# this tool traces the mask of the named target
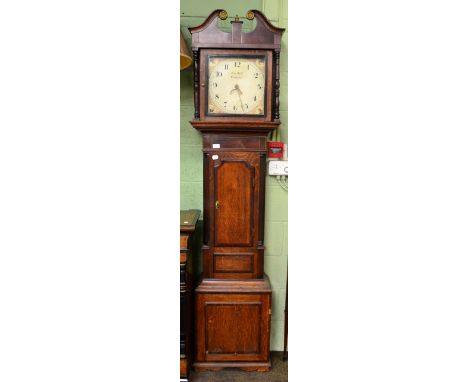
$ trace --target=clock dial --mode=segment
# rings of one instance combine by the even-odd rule
[[[264,115],[265,99],[265,57],[223,57],[211,56],[208,61],[208,100],[207,111],[209,115],[224,114],[259,115]]]

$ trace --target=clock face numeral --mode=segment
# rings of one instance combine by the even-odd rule
[[[261,56],[228,57],[218,56],[210,56],[208,59],[208,93],[209,113],[214,115],[218,114],[263,115],[265,98],[264,94],[266,73],[266,58]]]

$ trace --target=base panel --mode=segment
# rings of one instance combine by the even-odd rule
[[[217,371],[229,368],[237,368],[245,371],[262,372],[266,372],[270,370],[271,366],[271,362],[269,361],[267,362],[195,362],[193,365],[194,370],[198,372],[201,371]]]
[[[268,371],[270,366],[269,358],[270,341],[271,287],[267,277],[263,279],[249,280],[230,280],[204,279],[195,291],[195,365],[206,370],[219,370],[230,367],[239,368],[255,371]]]

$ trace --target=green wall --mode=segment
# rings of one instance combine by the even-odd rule
[[[266,187],[265,244],[265,271],[269,276],[272,284],[273,292],[271,350],[283,350],[284,316],[288,246],[288,213],[287,192],[280,187],[274,177],[267,176]],[[261,0],[245,2],[237,1],[203,0],[205,1],[181,0],[180,7],[180,24],[183,35],[190,47],[190,37],[187,27],[196,26],[202,23],[213,10],[221,8],[226,10],[231,18],[237,14],[244,22],[244,30],[252,30],[255,22],[244,19],[246,12],[250,9],[260,9],[275,26],[286,28],[282,42],[281,60],[280,115],[282,123],[279,130],[282,141],[288,142],[288,117],[287,106],[288,74],[287,55],[288,49],[287,0]],[[192,128],[189,122],[193,117],[194,110],[193,101],[193,67],[180,73],[180,209],[202,209],[202,165],[201,136],[199,132]],[[230,30],[230,18],[220,23],[222,29]]]

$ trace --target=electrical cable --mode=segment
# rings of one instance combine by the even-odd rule
[[[279,176],[279,174],[276,178],[277,181],[280,186],[287,192],[288,190],[288,185],[286,181],[284,180],[285,176]]]

